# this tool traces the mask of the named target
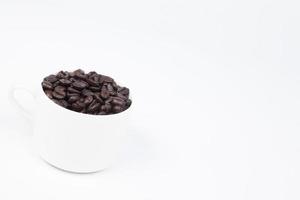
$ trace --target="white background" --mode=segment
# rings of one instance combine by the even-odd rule
[[[27,199],[34,200],[81,199],[96,200],[102,199],[115,200],[164,200],[168,199],[209,200],[285,200],[300,199],[300,116],[300,82],[299,55],[300,51],[299,4],[297,0],[226,0],[198,1],[194,0],[110,1],[0,1],[0,66],[1,71],[0,136],[0,199],[7,200]],[[56,72],[61,69],[70,69],[79,67],[112,76],[132,89],[134,104],[132,111],[134,123],[124,145],[122,154],[117,164],[111,169],[98,174],[84,175],[68,174],[50,167],[38,158],[32,146],[30,125],[15,110],[6,97],[11,84],[15,82],[31,82],[39,85],[41,74]]]

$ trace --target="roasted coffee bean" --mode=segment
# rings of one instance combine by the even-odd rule
[[[51,83],[52,83],[56,82],[58,79],[55,75],[51,75],[47,77],[43,80],[50,82]]]
[[[65,97],[65,95],[61,94],[58,93],[54,91],[52,94],[54,98],[59,99],[64,99]]]
[[[69,105],[67,101],[63,100],[59,100],[58,103],[59,105],[65,108],[67,108]]]
[[[56,76],[58,79],[62,79],[66,77],[66,73],[64,71],[60,71]]]
[[[42,84],[43,89],[47,90],[48,88],[49,90],[53,89],[53,85],[48,81],[44,81]]]
[[[75,93],[80,94],[80,91],[75,89],[71,87],[69,87],[68,90],[70,93]]]
[[[129,99],[123,95],[119,93],[117,93],[117,97],[118,97],[124,100],[125,100]]]
[[[128,96],[129,94],[129,89],[125,87],[124,87],[120,89],[119,92],[121,94],[125,96]]]
[[[73,103],[79,100],[80,98],[80,96],[78,95],[73,95],[75,96],[70,96],[68,100],[69,103]]]
[[[107,85],[107,89],[109,92],[113,92],[114,90],[113,86],[110,84]]]
[[[110,77],[103,75],[100,77],[100,82],[103,83],[103,82],[112,83],[114,80]]]
[[[123,111],[123,108],[120,106],[114,106],[112,110],[113,110],[114,113],[119,113]]]
[[[111,112],[111,110],[112,106],[110,104],[106,104],[101,106],[101,111],[105,111],[107,113]]]
[[[129,98],[128,100],[127,98],[126,105],[127,108],[131,106],[132,102]]]
[[[53,96],[59,99],[62,99],[66,97],[66,90],[65,92],[66,89],[62,86],[57,86],[57,88],[56,86],[54,90],[55,96],[53,93]]]
[[[97,111],[98,109],[99,111],[100,105],[99,103],[94,103],[96,104],[90,104],[90,105],[87,109],[88,112],[93,113]]]
[[[90,79],[86,79],[86,82],[91,86],[98,87],[99,85],[97,82],[89,78]]]
[[[109,91],[107,89],[103,89],[103,88],[102,86],[101,96],[103,99],[107,99],[110,95]]]
[[[93,97],[91,96],[87,96],[84,101],[85,106],[86,105],[90,105],[92,103],[93,99]]]
[[[66,79],[60,79],[59,81],[61,85],[66,86],[72,85],[71,84],[72,82],[70,80]]]
[[[52,99],[53,97],[52,92],[53,94],[52,90],[46,90],[44,91],[45,93],[48,97],[48,98]]]
[[[104,104],[104,102],[100,96],[100,93],[95,93],[94,96],[95,100],[101,104]]]
[[[71,106],[71,107],[74,111],[78,111],[78,112],[84,109],[83,108],[83,107],[76,102],[77,103],[73,103]]]
[[[85,89],[81,92],[82,95],[87,96],[93,96],[94,94],[91,90]]]
[[[75,89],[82,90],[88,86],[88,84],[86,82],[82,81],[77,81],[72,84],[72,85]]]
[[[83,70],[80,69],[72,72],[61,71],[55,75],[48,76],[44,79],[42,83],[42,87],[46,95],[53,101],[57,104],[63,107],[74,111],[88,114],[99,115],[107,115],[112,114],[119,113],[127,109],[131,106],[132,102],[129,98],[129,89],[125,87],[118,86],[116,82],[110,77],[103,75],[98,74],[95,72],[90,72],[86,74]]]
[[[107,104],[111,103],[113,99],[111,98],[113,97],[109,97],[109,98],[105,100],[106,105]]]
[[[100,87],[95,87],[93,86],[89,88],[90,90],[94,92],[98,92],[102,90],[101,89]]]
[[[125,105],[126,104],[124,100],[120,98],[116,97],[111,98],[113,99],[111,103],[114,105],[121,106],[121,107]]]

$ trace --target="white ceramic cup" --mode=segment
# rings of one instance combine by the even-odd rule
[[[111,166],[117,156],[122,137],[128,128],[130,108],[121,113],[110,115],[92,115],[75,112],[64,108],[56,104],[46,96],[41,86],[34,90],[20,86],[15,85],[12,89],[10,94],[11,100],[19,109],[24,115],[32,121],[34,133],[33,135],[38,153],[46,162],[55,167],[69,172],[80,173],[92,173],[101,171]],[[34,98],[35,106],[34,111],[31,112],[25,109],[22,103],[16,97],[16,92],[21,90],[27,92]]]

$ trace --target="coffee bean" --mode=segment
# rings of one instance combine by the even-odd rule
[[[99,111],[100,105],[99,103],[94,103],[96,104],[91,104],[87,109],[88,112],[93,113],[97,111],[98,109]]]
[[[46,90],[44,91],[45,93],[48,97],[48,98],[53,99],[52,90]]]
[[[126,105],[127,108],[131,106],[132,102],[129,98],[128,100],[127,98]]]
[[[114,106],[112,110],[113,110],[114,113],[119,113],[123,111],[122,107],[120,106]]]
[[[66,79],[60,79],[59,81],[61,85],[66,86],[72,85],[71,84],[72,82],[70,80]]]
[[[93,87],[95,86],[89,88],[89,89],[94,92],[98,92],[102,90],[101,89],[100,87]]]
[[[84,101],[84,104],[87,105],[91,104],[93,100],[93,97],[91,96],[87,96]]]
[[[82,110],[84,108],[76,102],[75,104],[74,102],[71,106],[71,107],[74,111],[78,111],[78,112]]]
[[[72,85],[75,89],[82,90],[88,86],[88,84],[86,82],[82,81],[77,81],[72,84]]]
[[[118,97],[124,100],[125,100],[129,99],[123,95],[119,93],[117,93],[117,97]]]
[[[66,73],[64,71],[60,71],[56,76],[58,79],[62,79],[66,77]]]
[[[60,94],[54,91],[52,94],[54,98],[59,99],[64,99],[65,97],[65,95]]]
[[[104,102],[100,96],[101,96],[100,93],[95,93],[94,96],[95,99],[98,103],[103,104],[104,104]]]
[[[47,77],[43,80],[50,82],[51,83],[57,82],[56,81],[58,80],[56,76],[55,75],[51,75]]]
[[[59,100],[58,102],[60,102],[58,104],[65,108],[67,108],[69,105],[67,101],[63,100]]]
[[[94,93],[91,91],[87,89],[84,89],[81,93],[83,94],[81,95],[88,96],[93,96]]]
[[[45,77],[42,83],[42,87],[46,95],[53,101],[57,104],[63,107],[74,111],[88,114],[99,115],[107,115],[112,114],[119,113],[127,109],[131,106],[132,102],[129,98],[129,89],[125,87],[118,86],[116,82],[110,77],[92,72],[86,73],[80,69],[73,72],[61,71],[55,75],[52,75]]]
[[[106,105],[107,104],[111,103],[113,99],[111,98],[113,97],[109,97],[109,98],[105,100]]]
[[[114,90],[113,86],[110,84],[107,85],[107,89],[109,92],[113,92]]]
[[[65,98],[66,94],[66,88],[62,86],[57,86],[56,88],[55,86],[54,92],[59,95],[63,97],[61,98]]]
[[[112,106],[110,104],[106,104],[101,106],[101,111],[105,111],[107,113],[111,112],[111,110]]]
[[[125,101],[123,99],[116,97],[111,98],[113,99],[112,102],[113,105],[121,106],[121,107],[125,105]]]
[[[90,79],[86,79],[86,82],[91,86],[98,87],[98,83],[95,81],[89,78]]]
[[[103,75],[100,77],[100,83],[105,83],[103,82],[112,83],[114,80],[113,79],[107,76]]]
[[[129,94],[129,89],[125,87],[124,87],[120,89],[119,92],[121,94],[127,97]]]
[[[43,81],[42,85],[43,89],[47,90],[48,88],[49,90],[53,89],[53,85],[48,81]]]
[[[68,90],[70,93],[75,93],[80,94],[80,91],[75,89],[71,87],[69,87]]]
[[[75,96],[70,96],[68,100],[69,103],[73,103],[79,100],[80,98],[80,96],[78,95],[73,95]]]
[[[103,89],[103,88],[102,86],[101,96],[103,99],[107,99],[110,95],[109,91],[107,89]]]

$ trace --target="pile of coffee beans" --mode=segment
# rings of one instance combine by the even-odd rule
[[[42,85],[44,91],[47,96],[52,100],[59,105],[63,107],[74,111],[88,114],[99,115],[106,115],[119,113],[124,111],[130,107],[132,102],[129,98],[129,88],[118,86],[115,81],[110,77],[93,72],[85,73],[83,70],[79,69],[73,72],[61,71],[55,75],[50,75],[43,80]]]

